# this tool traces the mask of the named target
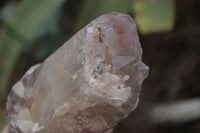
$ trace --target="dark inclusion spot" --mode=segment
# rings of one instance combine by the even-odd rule
[[[96,80],[98,76],[95,74],[94,73],[94,77]]]
[[[100,68],[100,66],[98,66],[97,65],[96,70],[99,70]]]
[[[103,36],[104,36],[101,31],[101,29],[102,28],[98,27],[99,33],[99,42],[102,43],[103,43]]]
[[[103,72],[102,68],[100,67],[102,66],[97,66],[94,70],[93,72],[95,73],[102,74]]]

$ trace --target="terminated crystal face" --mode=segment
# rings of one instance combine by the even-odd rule
[[[135,109],[138,103],[138,98],[142,82],[148,76],[148,67],[142,63],[142,51],[138,36],[135,22],[130,16],[118,13],[111,13],[99,17],[93,21],[75,35],[54,53],[50,56],[41,64],[36,65],[30,68],[22,78],[21,80],[14,85],[7,99],[7,119],[10,133],[102,133],[116,125],[121,120],[127,116],[131,111]]]

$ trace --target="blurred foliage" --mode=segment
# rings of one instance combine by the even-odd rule
[[[0,113],[0,132],[3,130],[6,124],[5,116],[4,113]]]
[[[61,6],[61,4],[66,0],[57,0],[53,1],[45,0],[23,0],[18,6],[16,10],[11,18],[6,24],[3,35],[1,36],[0,45],[0,98],[2,99],[6,98],[5,97],[6,92],[8,83],[13,70],[13,68],[19,56],[22,49],[22,46],[28,42],[34,35],[39,29],[40,27],[51,14],[55,12],[55,10]],[[10,28],[11,28],[13,32],[11,34],[11,32]],[[10,27],[9,30],[7,27]]]
[[[79,18],[78,16],[76,27],[78,29],[82,28],[84,26],[97,17],[103,14],[113,12],[117,12],[126,13],[126,14],[131,12],[131,0],[85,0],[80,11]]]
[[[159,32],[168,31],[172,29],[174,24],[175,11],[174,6],[174,0],[133,0],[133,7],[134,17],[139,29],[141,33],[146,34],[155,33]]]
[[[60,46],[66,41],[66,34],[64,34],[60,31],[59,27],[59,23],[58,23],[61,16],[61,10],[59,9],[48,18],[45,22],[49,22],[47,23],[42,24],[41,28],[35,34],[29,43],[24,47],[24,51],[27,53],[33,53],[33,55],[36,59],[40,61],[45,59],[46,57],[52,53]]]

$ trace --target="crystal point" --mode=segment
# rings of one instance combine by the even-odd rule
[[[130,112],[136,108],[138,101],[138,95],[140,91],[143,80],[147,77],[149,68],[142,63],[142,50],[140,44],[135,22],[130,16],[118,13],[109,13],[101,16],[94,20],[75,35],[54,53],[50,56],[42,63],[30,68],[22,78],[13,87],[7,99],[7,118],[9,130],[12,133],[79,133],[83,132],[88,133],[102,133],[113,127]]]

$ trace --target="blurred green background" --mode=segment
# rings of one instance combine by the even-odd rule
[[[185,101],[200,97],[200,44],[200,1],[198,0],[108,0],[1,0],[0,3],[0,131],[6,124],[4,116],[5,112],[5,102],[9,91],[14,83],[20,79],[29,67],[42,61],[58,48],[74,34],[92,20],[100,15],[114,11],[128,14],[133,17],[137,24],[140,37],[144,53],[143,57],[144,61],[151,69],[149,78],[145,81],[141,95],[141,101],[139,106],[128,118],[123,121],[115,128],[114,132],[119,133],[147,133],[163,133],[168,132],[195,133],[200,132],[200,115],[195,116],[195,119],[191,119],[183,122],[174,123],[169,121],[163,123],[155,122],[149,115],[151,110],[159,104],[166,105],[180,101]],[[195,110],[192,110],[186,114],[189,115]]]

